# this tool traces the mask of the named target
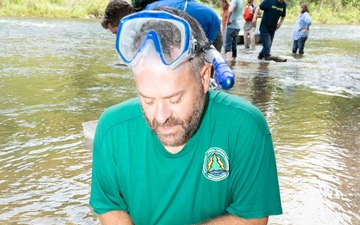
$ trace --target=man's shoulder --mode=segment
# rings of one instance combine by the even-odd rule
[[[214,110],[229,111],[236,111],[238,112],[240,116],[248,115],[252,117],[263,117],[263,115],[261,111],[254,105],[248,101],[238,96],[218,91],[211,91],[210,94],[210,101],[211,103],[217,105]]]
[[[243,126],[245,126],[249,129],[257,129],[261,130],[263,134],[269,133],[269,131],[265,117],[261,111],[254,105],[248,101],[238,96],[225,93],[221,92],[216,92],[212,91],[210,94],[210,102],[213,115],[217,115],[227,119],[225,119],[220,122],[225,123],[230,126],[234,126],[236,124]]]
[[[236,2],[234,6],[235,6],[234,13],[238,14],[236,15],[240,17],[242,15],[244,7],[243,1],[241,0],[235,0]]]
[[[231,0],[230,5],[237,6],[240,4],[242,4],[244,3],[240,0]]]
[[[259,5],[260,9],[264,10],[270,3],[271,5],[272,0],[263,0]]]
[[[209,39],[214,41],[216,37],[218,31],[220,28],[221,20],[215,11],[211,8],[201,3],[194,1],[189,1],[186,7],[186,13],[187,13],[198,21],[205,31],[206,35],[209,35],[206,30],[214,30],[213,33],[217,33],[213,36],[208,36],[208,40]]]
[[[133,98],[112,106],[106,109],[102,114],[99,120],[99,124],[104,128],[110,127],[123,122],[130,121],[137,118],[142,117],[142,112],[139,100],[138,98]]]
[[[213,8],[210,7],[199,2],[193,0],[189,0],[191,1],[188,1],[187,9],[193,8],[200,11],[197,12],[200,13],[207,15],[205,14],[208,14],[217,15]]]
[[[115,105],[111,106],[110,107],[106,109],[104,113],[111,114],[115,112],[118,113],[119,111],[125,113],[130,111],[127,110],[135,110],[142,109],[138,107],[140,107],[140,103],[138,98],[131,98]]]
[[[179,1],[171,0],[159,0],[147,5],[145,9],[148,10],[155,9],[153,8],[160,7],[170,7],[175,8],[181,10],[182,10],[182,5],[183,7],[184,2],[183,0]]]

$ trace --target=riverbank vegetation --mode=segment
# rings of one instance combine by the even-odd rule
[[[75,18],[101,18],[104,13],[108,0],[0,0],[0,16],[29,16],[52,17]],[[302,2],[306,2],[309,7],[311,16],[314,23],[327,23],[334,24],[338,23],[345,24],[345,23],[356,24],[360,24],[360,1],[356,0],[309,0],[305,1],[301,0],[286,0],[287,4],[287,22],[295,21],[299,13],[299,7]],[[208,5],[216,10],[221,15],[219,0],[202,0],[201,2]],[[260,0],[255,0],[256,3],[260,3]],[[244,0],[245,4],[248,0]]]
[[[109,1],[105,0],[0,0],[0,16],[26,16],[49,17],[78,18],[91,17],[98,18],[102,16],[107,5]]]

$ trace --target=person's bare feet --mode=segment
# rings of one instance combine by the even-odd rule
[[[224,54],[226,54],[226,61],[231,61],[229,62],[234,61],[235,61],[236,58],[232,57],[232,52],[228,52]]]

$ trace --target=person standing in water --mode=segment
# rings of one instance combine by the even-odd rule
[[[226,29],[225,48],[225,52],[227,61],[235,61],[235,60],[237,56],[237,40],[241,25],[241,21],[243,10],[243,1],[241,0],[232,0],[228,9],[228,20]]]
[[[255,11],[254,15],[258,14],[260,10],[264,10],[260,25],[260,34],[261,42],[263,47],[258,56],[258,59],[270,60],[271,54],[271,49],[276,30],[280,28],[285,18],[286,14],[286,2],[283,0],[264,0]],[[256,26],[257,17],[253,17],[252,23]]]
[[[256,27],[252,22],[253,17],[256,16],[257,18],[261,18],[261,16],[260,12],[256,15],[254,14],[258,6],[255,3],[254,5],[254,0],[248,0],[248,4],[245,8],[244,13],[244,18],[245,22],[244,27],[244,36],[243,34],[244,40],[244,45],[246,50],[249,49],[252,51],[256,50],[255,49],[255,33]]]
[[[305,43],[309,35],[309,28],[312,22],[309,12],[308,7],[304,2],[300,7],[300,13],[297,19],[294,27],[292,36],[293,40],[292,51],[293,54],[296,54],[299,49],[299,54],[304,54],[304,51]]]

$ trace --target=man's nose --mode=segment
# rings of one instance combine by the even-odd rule
[[[158,123],[163,124],[171,117],[172,113],[171,109],[170,108],[167,103],[163,101],[159,101],[156,106],[155,119],[156,119]]]

